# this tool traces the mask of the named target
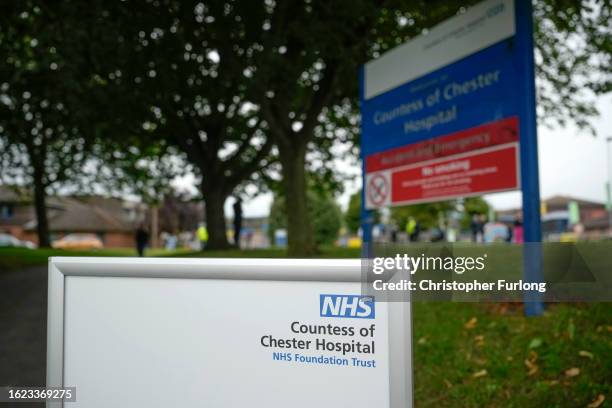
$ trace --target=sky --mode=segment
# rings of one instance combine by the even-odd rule
[[[592,121],[596,132],[596,137],[585,131],[579,131],[573,127],[550,129],[542,126],[538,126],[538,153],[539,159],[540,193],[542,200],[558,194],[597,201],[605,202],[605,184],[610,175],[610,165],[607,161],[607,150],[612,154],[612,142],[608,143],[607,138],[612,136],[612,95],[607,95],[598,99],[597,105],[600,112],[600,117]],[[521,204],[521,195],[518,191],[484,196],[496,209],[518,208]]]
[[[607,138],[612,136],[612,95],[607,95],[598,99],[597,105],[601,115],[592,121],[596,132],[596,137],[585,131],[580,131],[573,127],[550,129],[543,126],[538,126],[538,143],[540,186],[540,194],[543,199],[559,194],[597,201],[605,202],[605,184],[610,176],[612,164],[607,162],[608,150],[612,158],[612,142],[607,143]],[[337,159],[335,165],[340,172],[354,176],[352,180],[345,182],[344,192],[336,199],[342,208],[346,209],[350,195],[360,189],[361,166],[353,160],[343,160]],[[242,203],[245,217],[268,216],[273,195],[265,193]],[[521,194],[519,191],[486,195],[485,199],[497,209],[517,208],[521,206]],[[176,181],[176,187],[185,188],[193,191],[193,179],[191,175]],[[233,199],[229,198],[225,205],[226,216],[232,216]]]

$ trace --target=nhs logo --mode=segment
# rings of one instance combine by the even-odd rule
[[[375,303],[374,298],[370,296],[349,295],[320,294],[320,317],[327,317],[354,318],[360,318],[375,319]]]

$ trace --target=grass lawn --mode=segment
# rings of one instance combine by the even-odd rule
[[[235,249],[220,251],[210,250],[212,251],[194,252],[177,256],[194,257],[213,257],[236,258],[282,258],[286,257],[286,250],[279,248],[273,248],[271,249],[239,250]],[[320,258],[357,258],[361,256],[361,250],[357,248],[322,247],[317,257]]]
[[[520,305],[496,304],[415,302],[413,306],[414,398],[416,407],[586,407],[593,402],[592,407],[612,407],[612,303],[570,304],[550,304],[544,316],[536,318],[525,318]],[[46,263],[48,256],[134,256],[133,250],[72,251],[0,249],[0,271],[21,266]],[[271,250],[184,252],[149,251],[148,256],[229,257],[285,257],[285,252],[279,248]],[[320,257],[360,257],[359,249],[322,248]]]
[[[12,248],[0,248],[0,273],[4,271],[31,266],[42,265],[47,263],[49,257],[58,256],[94,256],[125,257],[136,256],[136,250],[127,248],[90,250],[70,250],[48,249],[36,249]],[[148,256],[159,256],[178,255],[190,252],[186,250],[168,251],[163,249],[146,251]]]
[[[586,407],[602,394],[606,400],[600,407],[612,407],[612,303],[606,303],[549,305],[544,316],[536,318],[525,318],[520,307],[507,304],[445,303],[417,303],[413,304],[413,329],[415,406],[423,407]]]
[[[0,272],[31,266],[47,264],[49,256],[86,256],[131,257],[136,256],[136,250],[128,248],[123,248],[91,250],[26,249],[21,248],[0,248]],[[219,251],[209,251],[199,252],[183,249],[171,251],[160,249],[146,250],[146,257],[164,257],[168,256],[181,257],[195,257],[260,258],[277,258],[286,256],[286,250],[278,248],[273,249],[251,250],[239,250],[235,249]],[[321,249],[320,258],[355,258],[360,256],[360,249],[335,248],[330,247]]]

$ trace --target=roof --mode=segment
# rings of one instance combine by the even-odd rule
[[[51,232],[131,232],[134,228],[131,222],[123,211],[122,201],[115,199],[108,199],[101,197],[90,197],[85,199],[77,197],[53,197],[53,208],[48,211],[49,227]],[[27,230],[34,230],[36,227],[36,220],[31,220],[23,227]]]
[[[544,200],[547,206],[552,207],[567,207],[568,203],[572,201],[577,203],[580,207],[584,208],[595,207],[599,208],[604,206],[603,203],[574,197],[561,195],[556,195]]]
[[[27,191],[21,188],[13,186],[5,185],[0,185],[0,202],[12,203],[23,202],[27,202],[31,201],[31,198]]]
[[[134,228],[133,220],[129,216],[129,212],[133,213],[135,209],[131,203],[118,198],[89,195],[82,195],[78,196],[47,196],[46,201],[50,232],[131,232]],[[19,209],[11,219],[2,219],[2,225],[21,225],[26,230],[31,231],[35,230],[37,226],[31,191],[26,188],[8,185],[0,185],[0,203],[16,204]],[[143,210],[142,205],[138,204],[136,210]]]
[[[546,204],[548,208],[548,212],[559,210],[567,210],[569,202],[575,202],[579,205],[580,209],[598,209],[605,208],[605,204],[600,202],[583,199],[570,196],[556,195],[541,201]],[[519,208],[514,208],[512,209],[498,210],[496,214],[502,214],[515,215],[522,210]]]

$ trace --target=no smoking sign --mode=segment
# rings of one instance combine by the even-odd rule
[[[370,209],[382,207],[388,205],[391,201],[391,191],[390,172],[377,172],[377,173],[366,175],[366,208]]]

